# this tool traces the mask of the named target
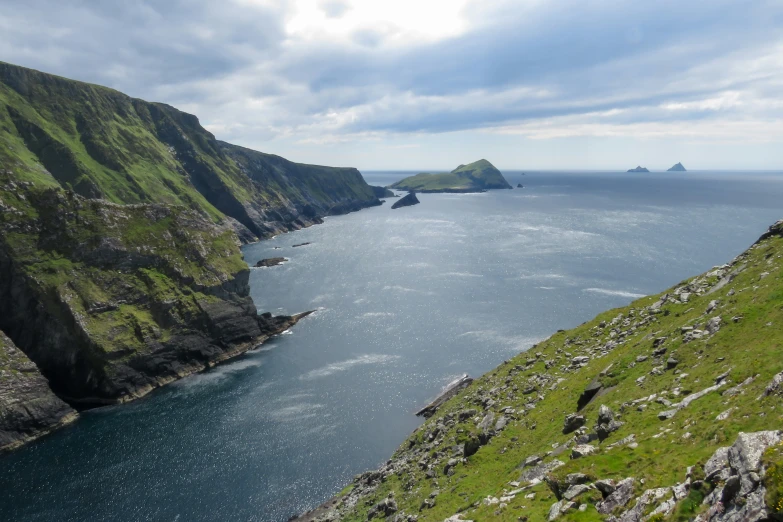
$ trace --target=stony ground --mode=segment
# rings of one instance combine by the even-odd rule
[[[358,476],[334,501],[306,519],[355,521],[384,518],[397,521],[492,520],[655,520],[739,521],[780,519],[783,508],[782,433],[783,421],[783,222],[779,222],[746,252],[729,263],[682,283],[664,293],[640,299],[627,307],[608,311],[572,330],[562,331],[488,373],[444,405],[413,434],[382,468]]]

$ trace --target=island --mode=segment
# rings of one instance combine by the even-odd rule
[[[410,193],[400,199],[392,205],[391,209],[396,209],[402,207],[415,205],[420,203],[414,192],[410,192]]]
[[[489,161],[483,159],[467,165],[461,165],[449,173],[422,173],[406,178],[391,185],[390,188],[427,193],[462,193],[481,192],[491,189],[511,189],[512,187],[506,180],[498,169],[493,166]]]
[[[639,166],[635,167],[637,168],[630,169],[626,172],[632,173],[630,172],[642,172],[642,173],[646,172],[650,172],[647,168]]]
[[[523,187],[525,186],[520,183],[518,183],[517,188],[525,188]]]
[[[276,266],[288,261],[288,259],[281,257],[275,257],[263,259],[259,261],[254,266],[258,268]]]
[[[683,163],[678,162],[678,163],[674,165],[666,171],[669,172],[687,172],[686,168],[681,164]]]

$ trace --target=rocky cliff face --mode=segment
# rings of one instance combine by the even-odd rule
[[[28,363],[15,363],[12,375],[0,361],[4,379],[0,386],[0,446],[11,447],[46,432],[72,418],[72,411],[48,389],[74,404],[92,405],[122,402],[142,396],[154,388],[237,355],[295,324],[304,315],[277,317],[258,313],[248,294],[249,271],[238,245],[323,221],[322,217],[381,204],[356,169],[304,165],[218,141],[194,117],[167,105],[135,99],[108,88],[75,81],[0,62],[0,328],[15,346],[13,353]]]
[[[769,522],[783,518],[783,332],[778,326],[783,323],[783,221],[772,226],[752,247],[729,263],[687,280],[659,295],[642,298],[627,307],[610,310],[572,330],[561,331],[480,378],[436,409],[382,467],[356,477],[344,492],[303,517],[302,521],[363,521],[384,518],[395,522],[480,520],[656,522],[660,521]]]
[[[235,236],[229,224],[216,225],[196,211],[177,206],[149,205],[118,205],[55,189],[26,186],[7,179],[0,192],[5,210],[0,223],[0,269],[6,275],[0,282],[0,327],[40,368],[58,394],[73,402],[96,404],[120,402],[136,398],[161,385],[236,355],[295,323],[296,317],[259,316],[248,294],[248,270],[237,247]]]
[[[39,436],[75,420],[77,413],[60,399],[52,393],[45,378],[41,374],[36,366],[5,334],[0,331],[0,452],[13,449]]]

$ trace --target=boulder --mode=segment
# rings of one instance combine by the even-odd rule
[[[274,257],[272,258],[268,258],[259,260],[255,265],[255,267],[269,267],[276,266],[283,263],[288,261],[288,259],[281,257]]]
[[[588,444],[579,444],[572,449],[571,455],[571,459],[575,459],[584,457],[593,454],[598,450],[595,446]]]
[[[562,429],[563,434],[567,434],[572,432],[585,425],[586,421],[585,417],[581,415],[575,414],[570,414],[565,417],[563,431]]]
[[[596,504],[596,508],[599,513],[606,515],[612,513],[615,509],[623,507],[630,501],[634,492],[635,478],[626,478],[615,485],[614,489],[603,501]]]

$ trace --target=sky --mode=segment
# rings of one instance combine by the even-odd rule
[[[783,170],[783,0],[615,1],[587,0],[165,0],[4,0],[0,20],[0,60],[114,88],[135,97],[164,102],[195,115],[219,139],[307,163],[393,170],[449,169],[484,157],[502,169],[625,169],[641,165],[660,171],[680,161],[689,169]]]

